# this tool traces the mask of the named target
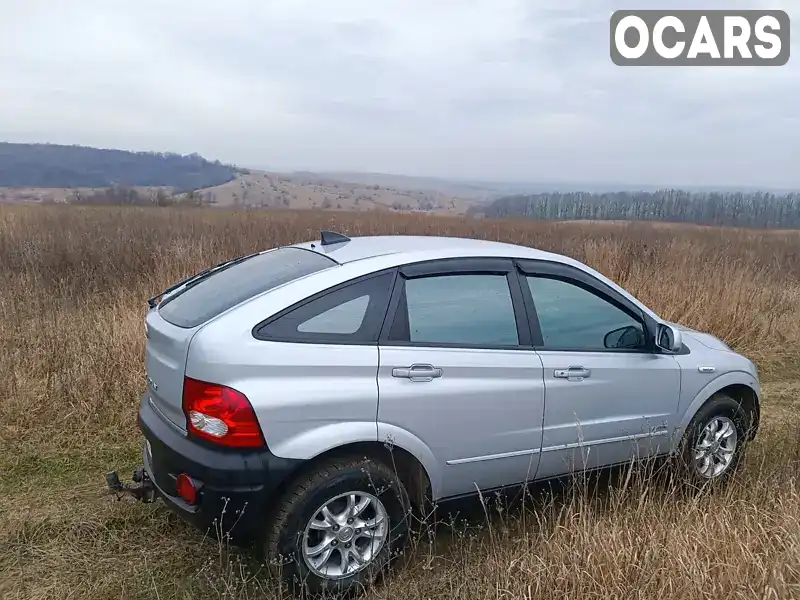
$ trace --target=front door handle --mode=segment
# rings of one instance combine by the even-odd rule
[[[572,381],[580,381],[591,376],[591,371],[581,366],[571,366],[566,369],[555,369],[553,375],[556,378],[563,378]]]
[[[414,364],[406,368],[392,368],[392,376],[398,378],[406,378],[416,382],[427,382],[431,381],[435,378],[440,378],[442,375],[442,369],[433,366],[429,364]]]

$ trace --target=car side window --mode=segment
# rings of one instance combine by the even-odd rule
[[[297,327],[298,332],[314,334],[355,334],[361,326],[365,318],[370,297],[367,293],[356,298],[337,305],[321,313],[317,314],[302,322]]]
[[[321,295],[269,321],[257,330],[256,338],[267,340],[328,343],[375,343],[386,311],[394,273],[388,272],[368,279],[362,280]]]
[[[543,349],[584,350],[631,350],[644,349],[646,345],[645,329],[642,322],[606,299],[574,282],[545,276],[525,276],[532,295],[543,339]]]
[[[404,292],[388,340],[433,345],[450,345],[487,347],[500,346],[517,346],[519,342],[516,320],[508,281],[506,275],[484,274],[455,274],[413,278],[405,281]]]

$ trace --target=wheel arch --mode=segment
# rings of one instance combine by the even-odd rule
[[[700,409],[704,405],[716,394],[725,393],[740,403],[742,407],[749,411],[752,419],[748,429],[748,440],[754,439],[760,423],[761,413],[761,395],[759,382],[754,378],[752,374],[744,371],[737,371],[727,373],[710,382],[697,393],[682,416],[680,421],[676,438],[676,442],[682,438],[683,434],[691,421]]]
[[[751,386],[741,383],[735,383],[722,388],[714,393],[724,393],[738,401],[751,417],[751,421],[749,425],[747,437],[748,441],[754,439],[760,425],[761,413],[761,408],[759,395]]]
[[[394,471],[405,487],[413,504],[418,508],[422,506],[426,499],[431,500],[431,480],[426,468],[414,454],[400,446],[374,441],[363,441],[344,444],[323,452],[309,461],[309,467],[320,462],[347,456],[373,459],[382,463]]]
[[[346,454],[351,450],[357,452],[369,449],[388,461],[395,452],[401,462],[411,463],[409,459],[413,458],[424,473],[432,500],[438,500],[441,489],[441,471],[432,451],[420,438],[403,428],[382,422],[354,422],[332,423],[308,430],[270,446],[270,450],[277,456],[303,460],[307,465],[320,459]],[[271,439],[267,436],[268,445]]]
[[[428,510],[430,504],[434,499],[435,488],[429,471],[418,456],[402,446],[388,441],[383,443],[373,439],[348,442],[321,451],[307,459],[276,488],[266,507],[267,513],[271,514],[286,492],[298,480],[321,463],[339,458],[370,458],[379,461],[396,472],[407,491],[414,510],[420,512]]]

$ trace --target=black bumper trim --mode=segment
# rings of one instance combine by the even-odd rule
[[[202,529],[215,528],[234,537],[250,537],[259,530],[265,515],[265,509],[282,483],[290,477],[304,461],[277,457],[268,450],[246,451],[213,448],[189,438],[165,420],[150,403],[149,394],[141,396],[138,418],[138,425],[149,445],[144,452],[144,463],[149,475],[163,500],[180,517]],[[184,472],[198,483],[199,503],[192,507],[178,496],[175,489],[176,477]]]

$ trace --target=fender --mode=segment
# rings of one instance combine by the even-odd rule
[[[312,459],[328,451],[347,444],[362,442],[374,442],[378,441],[376,422],[347,422],[327,424],[313,429],[307,429],[297,435],[283,439],[273,445],[269,443],[269,436],[267,442],[272,453],[282,458],[306,460]]]
[[[759,382],[751,373],[741,370],[727,372],[712,380],[698,392],[682,415],[679,415],[680,420],[674,432],[673,443],[673,450],[676,448],[691,420],[701,407],[713,394],[730,385],[744,385],[752,389],[755,393],[759,404],[761,403],[761,391]]]
[[[330,424],[304,431],[298,435],[282,440],[274,445],[270,445],[270,451],[278,457],[290,459],[310,460],[326,452],[349,444],[363,442],[379,442],[401,448],[416,458],[425,470],[430,481],[433,500],[438,499],[441,492],[441,473],[431,451],[420,439],[409,432],[396,426],[378,422],[376,427],[376,422],[348,422]]]

